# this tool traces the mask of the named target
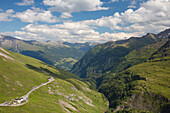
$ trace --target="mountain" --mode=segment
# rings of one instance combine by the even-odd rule
[[[49,64],[63,69],[70,70],[75,62],[81,58],[88,50],[97,44],[98,43],[72,43],[57,41],[50,41],[42,42],[31,40],[33,41],[28,41],[14,38],[14,37],[2,35],[0,35],[0,46],[7,49],[12,51],[15,52],[38,59],[44,62]]]
[[[122,71],[132,66],[146,61],[152,54],[154,52],[159,48],[167,41],[170,36],[170,29],[169,29],[156,35],[154,34],[149,33],[144,36],[140,37],[131,37],[130,39],[118,41],[114,42],[112,41],[102,44],[100,44],[96,46],[86,53],[73,67],[71,71],[73,73],[77,75],[81,78],[85,78],[88,82],[94,81],[92,80],[98,81],[103,74],[108,73],[117,73]],[[166,38],[163,37],[166,36]],[[99,83],[94,83],[97,84]]]
[[[105,94],[105,96],[109,99],[110,107],[115,109],[109,110],[116,112],[120,111],[125,112],[138,112],[147,111],[157,113],[169,113],[170,111],[170,80],[170,40],[169,40],[155,52],[152,54],[148,61],[134,66],[122,72],[112,76],[112,78],[105,83],[101,85],[99,91]]]
[[[16,53],[9,51],[0,47],[0,105],[0,112],[6,113],[9,112],[17,112],[25,113],[29,112],[36,113],[40,112],[41,113],[51,113],[53,112],[68,113],[72,112],[77,113],[81,112],[82,113],[90,112],[93,113],[97,112],[98,113],[103,113],[107,108],[108,103],[106,99],[102,94],[90,89],[88,85],[80,81],[78,77],[71,73],[58,68],[54,67],[36,59],[29,57]]]
[[[102,44],[97,45],[86,53],[73,67],[71,71],[84,80],[86,83],[91,84],[91,88],[97,89],[107,97],[109,101],[109,108],[108,113],[112,112],[125,113],[129,112],[132,113],[136,112],[139,113],[147,112],[160,113],[166,113],[170,112],[170,105],[169,101],[170,97],[170,84],[169,86],[170,78],[170,28],[158,34],[149,33],[141,37],[133,37],[129,39],[113,42],[112,41]]]

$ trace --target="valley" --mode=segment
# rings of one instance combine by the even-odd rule
[[[0,113],[170,113],[170,0],[0,0]]]
[[[51,65],[67,70],[70,70],[75,62],[81,58],[85,53],[86,52],[97,44],[97,43],[76,43],[72,43],[57,41],[47,41],[43,42],[32,40],[30,41],[18,39],[13,37],[4,35],[0,35],[0,47],[2,47],[14,52],[15,52],[28,56],[35,58],[44,62]]]
[[[153,34],[149,33],[141,37],[135,37],[125,40],[115,41],[117,42],[110,41],[103,44],[99,44],[90,50],[75,64],[72,62],[73,67],[70,72],[58,68],[35,59],[28,57],[31,52],[26,56],[6,50],[7,49],[0,48],[0,79],[1,83],[0,112],[8,112],[12,110],[26,112],[55,112],[55,110],[59,110],[61,112],[80,112],[84,113],[91,112],[89,113],[116,112],[156,112],[165,113],[169,112],[170,88],[169,90],[170,74],[170,57],[169,59],[170,51],[170,39],[169,41],[170,28],[158,34]],[[64,64],[73,60],[70,56],[69,58],[63,58],[54,65],[67,66],[71,64]],[[33,109],[28,109],[31,105]],[[9,106],[15,107],[13,109]],[[47,107],[51,109],[46,109]],[[36,46],[36,48],[40,46]]]

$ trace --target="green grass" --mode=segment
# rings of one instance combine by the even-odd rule
[[[122,106],[126,108],[123,109],[130,109],[145,110],[151,112],[161,112],[162,110],[167,111],[169,110],[168,106],[170,105],[169,103],[170,97],[170,48],[170,41],[167,41],[164,45],[154,52],[153,52],[151,56],[147,61],[129,68],[124,71],[117,74],[105,74],[105,79],[111,75],[113,76],[106,82],[102,84],[99,91],[105,94],[105,95],[108,99],[110,104],[110,108],[114,108],[115,110],[118,106]],[[150,54],[150,52],[146,50],[146,53],[141,53],[144,54]],[[138,55],[134,54],[131,55],[137,57]],[[139,54],[140,57],[142,55],[140,54]],[[123,111],[121,112],[125,112],[127,111]],[[136,51],[133,52],[136,53]]]
[[[170,83],[169,85],[170,81],[170,61],[168,60],[169,61],[153,62],[149,62],[138,65],[131,68],[130,70],[139,75],[142,77],[145,77],[147,81],[146,80],[145,84],[150,91],[155,93],[158,94],[162,95],[167,98],[170,99]]]
[[[71,110],[76,113],[82,112],[80,113],[85,113],[89,112],[94,113],[102,113],[103,109],[107,109],[107,101],[103,96],[102,94],[97,92],[90,89],[88,85],[83,82],[79,81],[76,76],[70,73],[60,69],[54,67],[32,58],[15,53],[8,51],[11,55],[7,55],[14,59],[13,61],[5,58],[2,56],[0,56],[0,103],[13,100],[18,97],[20,97],[24,95],[29,91],[31,90],[33,86],[37,86],[43,83],[47,82],[47,78],[50,76],[54,77],[55,81],[32,92],[29,97],[29,102],[22,106],[18,107],[0,107],[0,112],[7,113],[38,113],[36,112],[45,113],[64,113],[66,112],[62,106],[60,105],[60,101],[58,100],[62,99],[63,101],[68,103],[77,109],[77,111]],[[93,101],[92,102],[93,106],[88,105],[85,101],[86,97]],[[78,101],[72,100],[67,100],[67,98],[66,97],[78,99]],[[49,87],[50,87],[53,94],[49,94]],[[4,52],[0,50],[0,52],[1,52],[5,54]],[[73,97],[69,95],[74,94]],[[84,99],[80,99],[81,96]],[[67,108],[66,105],[65,108]]]
[[[79,60],[74,59],[69,57],[70,58],[62,58],[58,61],[56,61],[55,66],[58,67],[62,67],[62,69],[69,70],[71,70],[72,66]]]

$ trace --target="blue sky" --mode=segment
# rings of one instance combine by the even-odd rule
[[[170,27],[170,0],[0,0],[0,34],[14,36],[17,38],[28,40],[38,40],[42,41],[51,40],[59,41],[80,42],[104,42],[112,40],[119,40],[126,39],[132,36],[141,36],[149,32],[153,33],[157,33]]]

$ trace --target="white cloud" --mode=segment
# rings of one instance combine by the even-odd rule
[[[144,31],[145,33],[150,32],[158,32],[162,30],[170,27],[170,1],[168,0],[149,0],[149,1],[142,3],[140,7],[136,10],[130,9],[127,10],[123,13],[116,13],[112,16],[107,17],[103,17],[99,19],[95,20],[90,20],[84,21],[85,23],[89,25],[93,25],[100,26],[109,27],[113,30],[122,30],[126,32],[142,32]]]
[[[96,39],[96,42],[99,35],[99,33],[95,31],[88,26],[82,23],[66,22],[62,24],[50,25],[38,25],[30,24],[21,29],[26,32],[28,32],[33,34],[37,34],[38,36],[53,40],[67,41],[74,42],[78,42],[95,41]]]
[[[29,32],[21,31],[17,31],[13,32],[5,32],[0,34],[14,36],[16,38],[26,40],[42,40],[46,38],[38,36],[38,34],[34,34]]]
[[[71,13],[73,12],[88,11],[104,10],[105,10],[109,9],[105,7],[102,7],[103,2],[102,2],[99,0],[43,0],[43,3],[48,6],[52,6],[49,9],[52,11],[63,12],[67,12]]]
[[[62,13],[61,18],[71,18],[73,16],[69,13],[66,12]]]
[[[4,10],[1,10],[0,17],[0,21],[12,21],[12,19],[10,18],[13,14],[14,13],[13,9],[9,9],[5,12],[1,12]]]
[[[124,12],[121,13],[117,12],[112,15],[113,16],[104,17],[94,20],[90,20],[75,22],[64,22],[63,24],[49,25],[44,25],[30,24],[22,28],[22,31],[16,31],[14,34],[19,37],[23,37],[27,39],[49,40],[56,40],[74,42],[105,42],[109,40],[115,40],[126,39],[132,36],[139,36],[143,35],[148,32],[157,33],[165,29],[170,27],[170,1],[168,0],[148,0],[147,2],[143,2],[141,5],[137,10],[129,9]],[[40,18],[39,14],[45,14],[46,11],[36,8],[31,9],[33,10],[28,10],[22,13],[18,16],[15,17],[22,19],[21,20],[26,22],[45,21],[53,22],[56,18],[53,21],[53,15],[49,16],[45,19],[43,15],[43,19]],[[111,30],[116,31],[120,31],[122,32],[116,33],[107,33],[109,32],[101,33],[97,32],[93,26],[98,26],[107,27],[111,28]],[[63,9],[61,17],[67,18],[71,17],[71,15],[67,10],[65,13]],[[75,7],[71,7],[71,12],[74,11]],[[63,3],[67,1],[67,0],[63,1],[57,0]],[[10,10],[5,13],[10,13]],[[53,3],[57,1],[53,0]],[[53,5],[56,6],[56,4]],[[51,14],[50,11],[49,14]],[[71,4],[70,7],[72,6]]]
[[[111,40],[109,41],[114,41],[127,39],[133,36],[136,37],[141,36],[139,35],[143,35],[143,33],[141,32],[128,33],[122,32],[116,33],[112,33],[104,32],[106,33],[102,33],[101,36],[101,40],[105,42]]]
[[[111,0],[111,2],[116,2],[120,0],[118,0]]]
[[[140,34],[138,33],[122,33],[124,32],[118,33],[108,33],[108,32],[100,34],[100,33],[94,30],[93,31],[93,27],[91,27],[85,24],[86,23],[76,22],[66,22],[62,24],[50,25],[40,25],[30,24],[22,28],[23,31],[22,31],[9,32],[3,33],[8,35],[10,34],[14,35],[18,37],[24,37],[24,39],[28,39],[45,40],[56,40],[60,41],[77,42],[83,43],[86,42],[105,42],[109,40],[113,40],[113,41],[117,40],[126,39],[132,36],[137,36]]]
[[[22,2],[14,3],[21,6],[32,5],[34,4],[34,0],[22,0]]]
[[[46,11],[41,9],[32,7],[32,9],[27,9],[26,11],[22,12],[17,12],[13,17],[19,18],[22,22],[26,22],[31,23],[39,21],[43,22],[52,23],[56,23],[58,21],[57,17],[53,16],[51,12],[50,11]]]

